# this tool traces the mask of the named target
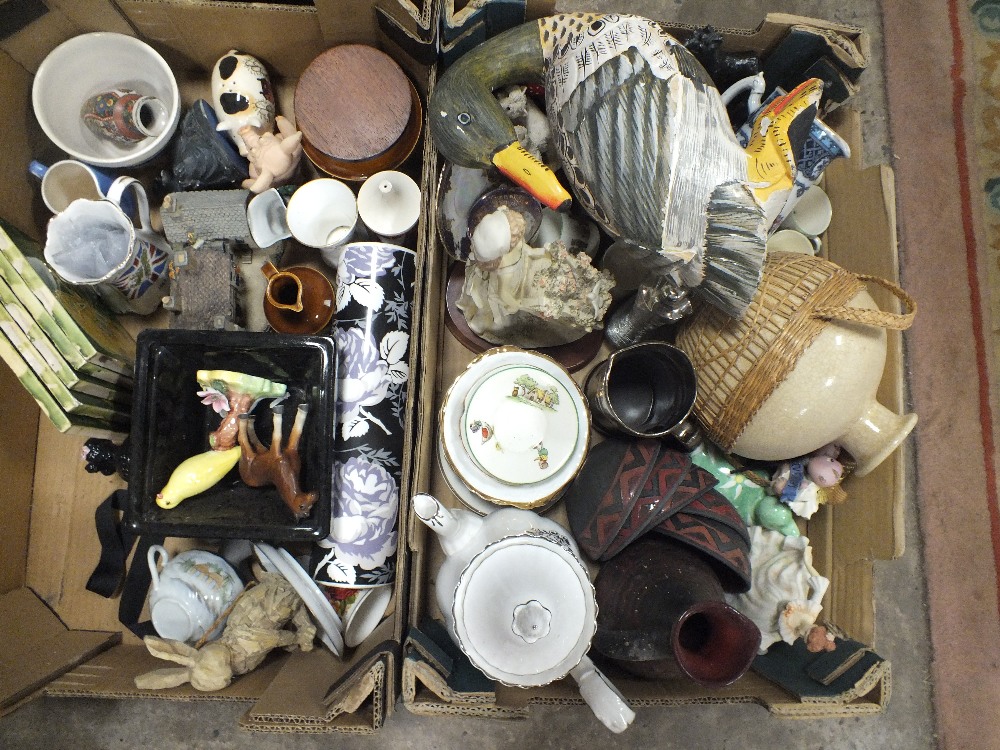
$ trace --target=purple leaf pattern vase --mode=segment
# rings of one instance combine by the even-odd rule
[[[409,352],[413,293],[415,277],[415,252],[406,248],[376,241],[346,244],[338,267],[336,320],[333,332],[338,350],[338,427],[334,448],[334,498],[330,536],[314,547],[311,563],[313,578],[322,586],[343,588],[367,588],[391,584],[394,580],[404,433],[404,418],[409,376]]]

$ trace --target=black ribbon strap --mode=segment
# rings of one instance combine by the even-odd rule
[[[139,537],[125,530],[120,518],[128,500],[128,491],[123,489],[114,492],[98,506],[95,512],[95,524],[101,547],[101,556],[86,585],[87,590],[109,599],[115,597],[120,591],[119,612],[119,621],[139,637],[155,634],[151,622],[138,622],[151,581],[151,577],[146,558],[150,545],[162,543],[162,537]],[[126,571],[128,558],[134,546],[135,550],[132,566]]]

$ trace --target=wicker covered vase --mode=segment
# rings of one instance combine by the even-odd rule
[[[905,329],[911,324],[916,305],[906,293],[891,282],[852,273],[825,259],[794,253],[772,253],[767,260],[761,284],[746,316],[738,321],[709,306],[698,310],[678,334],[677,345],[691,357],[697,373],[698,395],[694,412],[710,437],[726,451],[755,460],[780,461],[806,454],[834,441],[856,459],[858,476],[870,472],[898,447],[916,424],[916,414],[897,415],[875,400],[886,358],[886,328]],[[889,290],[904,303],[903,314],[881,311],[866,289],[866,283],[875,283]]]

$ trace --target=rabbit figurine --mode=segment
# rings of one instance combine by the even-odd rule
[[[235,604],[220,638],[198,649],[182,642],[147,636],[144,641],[150,653],[159,658],[179,663],[183,667],[158,669],[135,677],[135,685],[141,689],[161,689],[179,686],[188,682],[199,691],[216,691],[227,687],[235,676],[246,674],[258,666],[273,648],[312,650],[316,629],[301,599],[287,580],[278,574],[262,573],[258,584],[247,589]],[[295,632],[283,628],[290,623],[294,624]]]

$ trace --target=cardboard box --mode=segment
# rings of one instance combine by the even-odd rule
[[[0,713],[43,691],[48,695],[127,698],[137,696],[182,700],[232,700],[252,703],[241,723],[252,731],[371,732],[383,725],[399,694],[399,657],[406,624],[408,585],[407,544],[399,544],[398,571],[390,613],[373,634],[342,661],[321,648],[310,653],[273,652],[263,666],[219,693],[200,693],[187,686],[161,691],[140,692],[133,684],[134,676],[163,666],[118,620],[118,600],[103,598],[84,589],[101,551],[95,531],[95,509],[112,491],[123,486],[120,480],[86,473],[79,455],[86,436],[58,434],[6,366],[0,368],[0,463],[6,485],[0,499],[0,637]],[[321,52],[339,43],[373,43],[397,59],[425,97],[434,53],[434,20],[430,0],[318,0],[311,6],[183,0],[52,0],[17,5],[26,11],[5,24],[0,42],[0,106],[14,126],[7,129],[0,169],[0,216],[27,235],[41,241],[48,215],[26,166],[32,158],[48,163],[64,157],[42,133],[31,111],[32,74],[54,46],[82,32],[110,31],[139,36],[165,55],[180,83],[185,104],[209,95],[210,73],[215,61],[232,47],[258,56],[267,66],[278,93],[279,111],[292,119],[291,96],[297,76]],[[419,181],[429,161],[426,141],[404,166]],[[403,466],[401,539],[406,537],[409,464]],[[129,321],[133,330],[163,322],[163,316]],[[163,163],[132,174],[146,181]],[[175,550],[193,540],[167,540]],[[413,346],[411,368],[416,373],[417,348]],[[423,239],[417,247],[419,259],[425,257]],[[407,419],[411,433],[418,422]],[[423,289],[418,279],[417,305]],[[413,336],[420,336],[418,317]]]
[[[832,581],[821,618],[836,625],[852,638],[869,645],[874,643],[873,562],[900,556],[903,548],[902,504],[907,496],[904,473],[905,458],[899,451],[872,473],[846,482],[847,503],[823,507],[804,530],[813,545],[815,567]],[[525,716],[531,703],[580,703],[576,686],[569,678],[539,689],[512,688],[491,682],[467,664],[445,635],[434,595],[435,572],[443,559],[439,543],[422,524],[410,524],[411,582],[409,624],[422,632],[406,642],[402,676],[404,705],[413,713],[478,715],[505,718]],[[849,270],[893,280],[898,276],[892,171],[886,167],[860,168],[860,137],[857,114],[840,107],[825,120],[852,145],[853,160],[835,162],[827,172],[826,187],[834,207],[833,222],[822,243],[830,259]],[[781,715],[804,717],[861,715],[880,712],[890,696],[890,671],[886,662],[883,669],[867,673],[854,690],[830,700],[803,701],[751,671],[733,685],[721,690],[701,689],[692,683],[644,681],[608,667],[606,673],[634,706],[740,702],[756,702]],[[435,448],[438,434],[437,414],[445,391],[474,355],[445,329],[443,306],[448,260],[442,249],[427,253],[426,306],[417,433],[415,489],[429,492],[451,507],[461,507],[438,470]],[[794,23],[817,25],[848,38],[861,52],[868,48],[863,30],[785,15],[771,15],[754,30],[724,30],[724,48],[733,52],[754,51],[764,55],[774,47]],[[492,24],[510,20],[490,15],[483,3],[445,3],[442,28],[442,49],[445,54]],[[890,332],[888,361],[879,393],[879,401],[897,413],[904,410],[901,338]],[[528,19],[552,13],[551,2],[528,3]],[[882,309],[898,311],[897,301],[873,287],[872,292]],[[576,376],[581,383],[592,366],[606,357],[607,349]],[[548,517],[565,522],[565,512],[558,503]],[[434,215],[428,217],[429,238],[437,242]],[[691,29],[673,28],[682,39]]]

